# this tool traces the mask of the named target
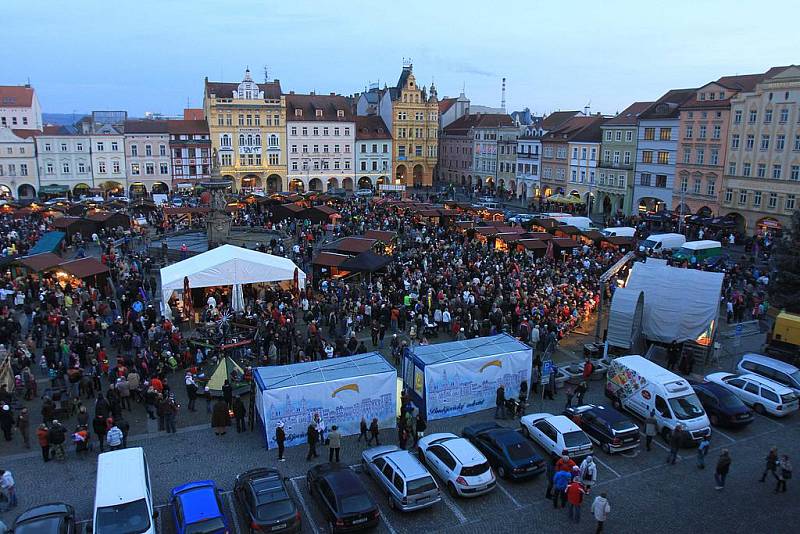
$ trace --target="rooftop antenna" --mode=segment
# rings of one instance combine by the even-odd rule
[[[506,79],[504,76],[502,79],[501,104],[501,108],[505,113],[506,107]]]
[[[265,64],[263,68],[264,76],[264,83],[269,83],[269,79],[268,66],[266,65]]]

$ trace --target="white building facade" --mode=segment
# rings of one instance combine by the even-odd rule
[[[535,198],[539,196],[540,180],[540,166],[541,144],[540,136],[536,135],[528,135],[526,131],[526,134],[519,137],[517,141],[516,167],[517,185],[518,189],[517,193],[522,199]]]
[[[168,122],[160,120],[132,120],[125,123],[125,153],[127,181],[131,197],[139,197],[151,194],[169,194],[172,179],[170,149],[169,145],[170,141]]]
[[[68,129],[62,126],[45,126],[44,130],[42,135],[36,136],[37,162],[40,190],[49,194],[71,195],[76,198],[89,194],[89,189],[93,187],[91,155],[90,150],[91,141],[89,136],[71,133]]]
[[[35,130],[15,130],[0,127],[0,197],[10,197],[22,200],[32,200],[36,198],[39,186],[36,159],[36,147],[34,138],[39,132]]]
[[[117,195],[128,195],[128,185],[126,177],[125,148],[124,134],[90,134],[91,152],[91,158],[94,187],[101,188],[105,191]]]
[[[356,117],[355,165],[358,189],[372,188],[377,190],[381,184],[390,184],[391,172],[392,140],[391,135],[383,121],[378,115]]]
[[[6,127],[14,129],[29,129],[42,130],[43,126],[41,108],[35,90],[29,85],[23,86],[0,86],[0,127]]]

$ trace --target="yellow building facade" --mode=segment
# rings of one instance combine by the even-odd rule
[[[393,175],[396,183],[412,186],[431,186],[438,157],[438,100],[435,87],[432,83],[429,93],[424,87],[418,86],[410,63],[404,66],[397,87],[384,92],[384,98],[391,98],[392,119],[383,121],[391,125],[393,141]]]
[[[286,103],[278,80],[260,84],[254,82],[248,68],[241,83],[210,82],[206,77],[204,95],[204,111],[209,127],[213,151],[217,158],[221,175],[232,180],[237,191],[267,193],[287,190],[286,125]]]

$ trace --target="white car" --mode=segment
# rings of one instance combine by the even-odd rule
[[[536,413],[523,416],[520,420],[523,434],[538,444],[553,457],[561,456],[565,451],[572,459],[586,456],[592,453],[592,442],[582,429],[567,417],[562,415],[555,415],[548,413]]]
[[[493,490],[496,485],[496,478],[485,456],[473,445],[466,439],[450,433],[434,433],[420,439],[418,443],[420,460],[430,468],[445,484],[451,496],[471,497],[481,495]]]
[[[721,372],[706,375],[705,380],[724,386],[757,412],[761,414],[767,413],[780,417],[786,416],[798,410],[800,402],[792,389],[756,374],[737,374]]]

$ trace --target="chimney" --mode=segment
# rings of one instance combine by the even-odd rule
[[[311,91],[310,94],[311,96],[315,96],[315,91]]]
[[[331,92],[330,95],[331,96],[336,96],[336,93],[335,92]]]

